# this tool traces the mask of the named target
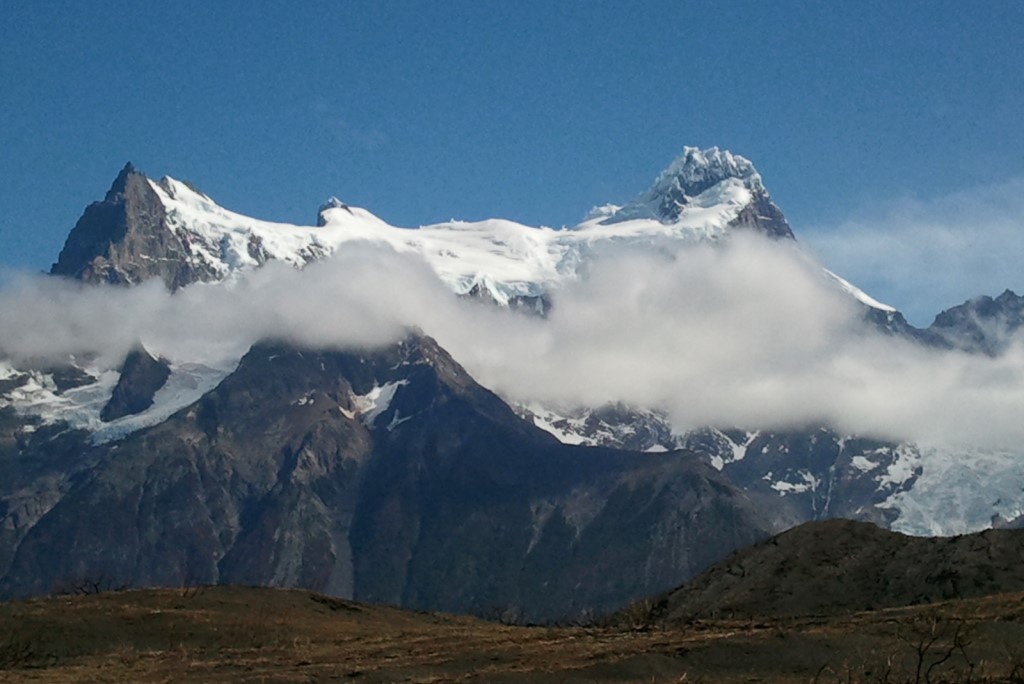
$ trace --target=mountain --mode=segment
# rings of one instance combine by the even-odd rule
[[[75,278],[86,282],[131,285],[158,277],[173,290],[193,282],[215,279],[216,275],[208,264],[197,258],[188,237],[175,231],[168,210],[152,183],[129,162],[118,175],[103,200],[89,205],[71,232],[57,260],[51,268],[51,273]]]
[[[341,596],[419,608],[481,613],[498,608],[532,619],[547,619],[613,608],[635,597],[666,589],[730,551],[794,522],[783,513],[767,519],[754,501],[689,454],[649,455],[564,445],[516,416],[502,400],[479,385],[431,339],[417,335],[376,350],[324,351],[277,343],[256,345],[215,389],[161,423],[110,443],[94,445],[60,425],[25,434],[6,433],[1,459],[15,476],[0,493],[0,597],[35,595],[78,583],[102,581],[110,586],[181,586],[192,583],[238,583],[310,588]]]
[[[965,447],[899,444],[812,425],[786,430],[714,425],[679,433],[662,410],[624,405],[554,407],[528,401],[512,405],[479,385],[434,340],[415,332],[400,342],[374,349],[311,348],[281,339],[262,341],[243,355],[215,364],[157,358],[140,345],[114,368],[88,356],[38,364],[0,360],[0,596],[24,596],[98,578],[114,586],[239,582],[304,587],[343,596],[420,608],[483,612],[499,609],[537,620],[612,608],[642,595],[667,589],[743,545],[803,521],[844,516],[921,534],[973,530],[1018,519],[1024,512],[1024,483],[1017,453],[976,453]],[[190,185],[167,177],[155,182],[127,165],[103,200],[87,207],[51,272],[83,281],[130,286],[157,278],[173,293],[201,282],[226,287],[273,259],[301,268],[361,240],[421,255],[454,294],[541,315],[547,314],[558,287],[585,277],[595,256],[727,240],[736,231],[753,232],[798,249],[791,230],[750,161],[725,151],[686,148],[646,192],[625,206],[601,206],[574,228],[534,228],[499,219],[400,228],[334,198],[320,208],[316,227],[265,222],[228,211]],[[861,303],[866,323],[918,345],[994,353],[1019,322],[1020,299],[1011,293],[951,309],[924,332],[835,274],[822,270],[822,280]]]
[[[932,524],[960,526],[962,509],[949,506],[931,513],[931,518],[907,520],[902,509],[915,499],[911,492],[923,472],[921,449],[917,446],[842,434],[826,427],[784,431],[705,428],[676,432],[664,412],[632,408],[619,403],[596,408],[552,409],[535,403],[515,406],[519,414],[566,443],[608,447],[656,453],[680,449],[696,454],[738,486],[796,512],[803,521],[841,517],[869,521],[887,526]],[[1005,502],[1012,510],[1016,499],[1008,496]],[[927,534],[930,530],[918,526],[915,531]],[[955,452],[946,457],[954,460],[960,456]],[[984,522],[997,512],[992,509]]]
[[[353,241],[371,241],[421,255],[456,294],[482,295],[504,306],[512,303],[537,308],[539,299],[558,284],[581,277],[581,269],[598,253],[635,245],[682,244],[721,239],[734,230],[749,230],[776,238],[793,238],[788,223],[770,198],[752,164],[742,157],[713,148],[703,151],[688,147],[639,199],[621,208],[609,205],[572,228],[531,227],[500,219],[472,222],[455,221],[412,228],[393,227],[367,211],[333,198],[320,207],[316,227],[267,222],[228,211],[189,184],[166,177],[155,183],[127,164],[103,200],[89,206],[70,234],[52,273],[94,282],[132,284],[158,277],[172,290],[194,283],[225,280],[275,259],[299,267],[322,258]],[[855,296],[860,292],[843,281]]]
[[[950,347],[976,353],[982,353],[994,356],[1004,351],[1014,335],[1024,326],[1024,298],[1007,289],[999,297],[981,296],[939,313],[926,332],[942,340]]]
[[[736,228],[747,228],[774,238],[794,238],[793,234],[782,212],[773,202],[764,187],[761,177],[749,160],[716,147],[704,150],[694,147],[685,147],[681,155],[659,175],[652,187],[628,204],[609,213],[600,220],[600,225],[610,225],[630,221],[654,220],[669,225],[677,223],[702,210],[729,203],[740,208],[735,215],[717,229],[721,231]]]
[[[993,530],[950,538],[917,538],[890,532],[866,523],[835,520],[807,523],[733,555],[705,571],[699,577],[656,600],[651,616],[659,622],[676,622],[715,617],[790,616],[837,614],[923,604],[1024,590],[1024,570],[1018,561],[1024,551],[1024,530]]]
[[[100,419],[105,422],[132,415],[138,415],[153,406],[155,395],[165,384],[171,373],[168,363],[153,357],[143,346],[139,345],[128,353],[119,372],[118,382],[114,387],[109,400],[100,413]]]

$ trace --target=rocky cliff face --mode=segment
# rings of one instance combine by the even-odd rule
[[[110,399],[99,414],[102,421],[110,421],[126,416],[141,413],[153,404],[154,396],[163,386],[170,374],[169,366],[165,361],[155,358],[140,344],[128,354],[122,365],[118,381],[114,388]]]
[[[193,282],[213,279],[215,274],[190,258],[191,250],[187,241],[183,241],[168,225],[166,210],[147,178],[128,163],[119,174],[103,200],[89,205],[69,235],[56,263],[51,268],[51,274],[75,278],[86,282],[131,285],[153,278],[160,278],[172,291]]]

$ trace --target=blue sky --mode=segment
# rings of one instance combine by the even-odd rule
[[[440,2],[195,2],[153,3],[1,0],[0,19],[0,266],[47,269],[85,205],[101,196],[126,160],[155,177],[166,174],[192,181],[226,207],[263,218],[312,223],[319,202],[333,194],[400,225],[501,216],[532,224],[573,224],[594,204],[623,201],[644,189],[686,144],[724,147],[752,159],[800,238],[818,250],[828,265],[926,325],[929,314],[974,294],[1024,287],[1016,257],[1024,252],[1014,218],[1024,207],[1014,184],[1024,177],[1024,2],[909,2]],[[959,237],[945,255],[919,260],[914,245],[947,232]],[[890,257],[870,253],[881,235]]]

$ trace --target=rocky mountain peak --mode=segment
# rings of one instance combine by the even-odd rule
[[[105,202],[117,202],[120,198],[124,196],[130,182],[135,178],[145,180],[145,177],[129,160],[121,170],[113,182],[104,199]]]
[[[764,192],[761,178],[751,162],[743,157],[715,147],[703,150],[696,147],[686,146],[683,151],[659,176],[651,190],[663,194],[677,190],[694,197],[721,182],[730,178],[740,180],[749,190]]]
[[[113,391],[110,399],[101,412],[100,417],[102,421],[107,422],[130,415],[141,413],[152,405],[157,391],[163,387],[170,374],[170,368],[165,360],[154,357],[140,342],[128,354],[121,367],[119,380]]]
[[[928,331],[944,340],[950,346],[972,352],[979,352],[992,355],[1001,352],[1012,338],[1024,325],[1024,298],[1008,289],[996,298],[985,295],[973,298],[938,314]]]
[[[215,279],[217,273],[190,258],[193,250],[169,225],[167,211],[153,183],[129,162],[120,171],[102,200],[90,204],[69,234],[57,260],[51,267],[51,274],[65,276],[92,283],[106,283],[118,285],[134,285],[153,278],[160,278],[172,291],[196,281]]]
[[[743,157],[715,147],[703,149],[688,146],[657,178],[651,187],[634,200],[613,213],[601,223],[609,224],[638,219],[654,219],[666,224],[676,223],[692,207],[704,204],[696,198],[718,187],[722,189],[715,203],[744,201],[743,206],[729,226],[750,228],[774,238],[793,238],[793,234],[782,212],[772,201],[764,186],[760,175],[750,161]]]

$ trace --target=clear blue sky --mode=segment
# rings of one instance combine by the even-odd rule
[[[226,207],[263,218],[312,223],[319,203],[332,193],[400,225],[501,216],[532,224],[574,224],[592,205],[625,200],[644,188],[685,144],[725,147],[752,159],[799,236],[848,220],[874,199],[938,198],[965,186],[984,186],[1024,174],[1024,2],[596,2],[141,2],[0,0],[0,266],[47,269],[85,205],[101,196],[127,159],[155,178],[165,174],[192,181]]]

